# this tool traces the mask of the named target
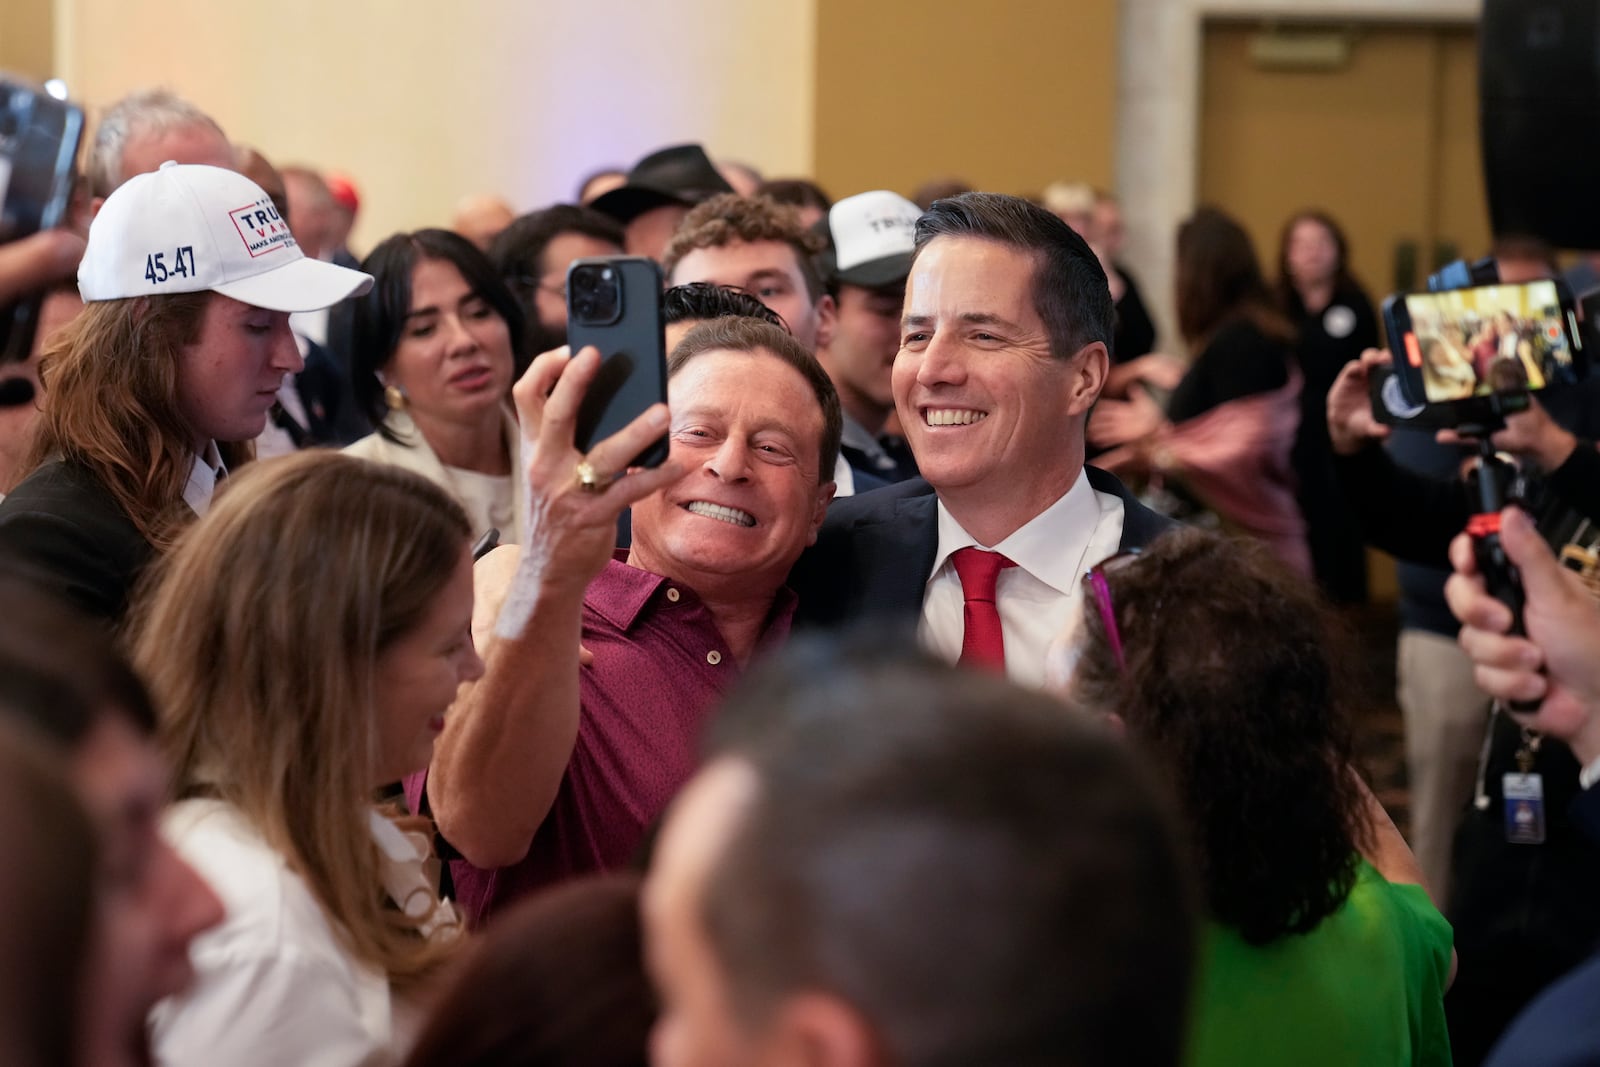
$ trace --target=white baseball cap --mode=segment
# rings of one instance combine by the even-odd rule
[[[248,178],[224,168],[168,161],[156,171],[132,177],[109,196],[90,225],[87,248],[78,270],[79,293],[86,302],[211,290],[253,306],[288,312],[318,310],[371,289],[371,275],[305,257],[268,195]]]
[[[876,288],[904,281],[908,274],[915,245],[914,238],[915,224],[922,213],[916,204],[890,191],[875,190],[844,198],[833,205],[826,221],[832,245],[831,255],[824,258],[824,268],[839,282],[870,288]]]

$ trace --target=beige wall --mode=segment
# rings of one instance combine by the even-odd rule
[[[1084,179],[1103,186],[1112,182],[1113,130],[1116,116],[1117,0],[1073,0],[1069,3],[974,3],[968,0],[818,0],[816,167],[819,182],[836,197],[873,188],[891,188],[907,194],[928,178],[956,176],[993,191],[1035,193],[1054,178]]]
[[[1164,326],[1171,323],[1173,235],[1177,224],[1193,209],[1198,186],[1202,26],[1207,18],[1247,16],[1275,19],[1349,20],[1357,23],[1393,21],[1468,26],[1478,18],[1482,0],[1121,0],[1117,102],[1116,173],[1128,225],[1128,260],[1140,273],[1146,295]],[[1173,332],[1167,327],[1162,335],[1169,343]]]
[[[1294,211],[1311,206],[1326,210],[1342,224],[1351,243],[1352,266],[1376,302],[1397,286],[1419,286],[1433,268],[1435,244],[1446,242],[1470,258],[1486,253],[1489,231],[1477,136],[1477,42],[1472,27],[1366,25],[1351,31],[1349,63],[1335,70],[1265,70],[1250,60],[1250,46],[1261,26],[1252,22],[1208,24],[1205,34],[1199,174],[1199,198],[1233,212],[1253,235],[1264,269],[1274,271],[1281,225]],[[1396,249],[1402,242],[1417,249],[1418,271],[1409,279],[1396,277]]]
[[[364,195],[357,250],[396,230],[446,223],[459,196],[493,190],[526,210],[571,196],[581,175],[603,164],[627,164],[661,144],[699,139],[715,154],[747,161],[774,173],[810,170],[816,0],[701,0],[691,5],[668,0],[168,0],[159,5],[108,0],[55,0],[58,70],[92,114],[134,87],[168,84],[212,113],[234,139],[255,144],[277,163],[300,162],[351,172]]]
[[[41,82],[51,76],[54,17],[52,0],[5,0],[0,5],[0,70]]]

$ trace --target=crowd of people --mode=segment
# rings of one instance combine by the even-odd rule
[[[1201,207],[1176,233],[1178,342],[1163,350],[1121,246],[1119,205],[1084,183],[1056,183],[1035,200],[947,183],[915,199],[872,189],[834,200],[808,178],[771,180],[681,144],[585,179],[576,201],[520,215],[492,197],[464,201],[452,226],[391,235],[359,261],[348,249],[355,185],[235,144],[193,103],[153,90],[111,107],[89,147],[79,225],[0,247],[0,301],[38,297],[48,311],[27,375],[38,393],[0,432],[0,772],[15,851],[0,945],[13,990],[0,1019],[7,1063],[31,1065],[735,1065],[1565,1063],[1600,1054],[1591,1016],[1600,868],[1600,608],[1545,544],[1551,529],[1600,512],[1582,397],[1533,402],[1495,440],[1544,476],[1538,528],[1517,508],[1494,520],[1528,592],[1521,632],[1478,571],[1465,486],[1383,448],[1367,385],[1388,359],[1334,219],[1306,211],[1285,224],[1275,287],[1235,218]],[[1449,839],[1470,799],[1416,746],[1417,854],[1372,794],[1356,756],[1347,639],[1333,606],[1365,599],[1367,543],[1415,564],[1432,653],[1460,627],[1457,696],[1424,686],[1407,726],[1476,705],[1440,731],[1484,751],[1453,875]],[[579,417],[603,356],[567,345],[566,271],[581,257],[652,257],[661,273],[668,400],[580,448]],[[1539,842],[1477,837],[1543,776]],[[631,463],[663,436],[671,449],[658,467]]]

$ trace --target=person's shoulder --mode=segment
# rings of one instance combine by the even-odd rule
[[[847,529],[866,521],[878,521],[895,514],[902,502],[935,495],[933,488],[924,478],[916,477],[830,502],[823,530]]]
[[[1090,485],[1097,493],[1117,497],[1121,502],[1123,510],[1122,533],[1118,549],[1125,551],[1144,548],[1161,535],[1181,526],[1177,521],[1148,507],[1129,491],[1114,474],[1087,464],[1083,470]]]
[[[1367,291],[1354,278],[1346,278],[1337,284],[1334,291],[1333,302],[1350,307],[1359,314],[1365,313],[1369,317],[1374,316],[1374,306]]]
[[[83,500],[111,500],[112,496],[107,486],[87,467],[82,464],[55,458],[45,462],[28,474],[0,503],[0,516],[57,505],[64,501]]]
[[[288,859],[274,849],[240,811],[224,801],[191,798],[173,805],[162,818],[162,834],[218,895],[225,907],[226,918],[220,926],[200,936],[195,945],[195,959],[244,958],[284,953],[342,963],[343,955],[327,917],[303,878],[291,869]]]
[[[1417,929],[1433,939],[1441,939],[1448,945],[1451,939],[1451,926],[1423,886],[1410,882],[1389,880],[1365,859],[1360,862],[1356,883],[1351,893],[1382,901],[1385,907],[1403,921],[1414,924]]]
[[[37,469],[0,503],[0,552],[11,565],[44,584],[60,590],[97,618],[120,619],[130,587],[153,553],[152,546],[109,490],[86,466],[53,460]]]
[[[1207,351],[1237,358],[1249,358],[1265,354],[1280,358],[1292,347],[1286,338],[1272,335],[1246,315],[1237,315],[1218,327],[1206,347]]]
[[[851,470],[854,481],[854,495],[862,495],[868,492],[887,487],[893,483],[879,475],[863,467],[852,464]],[[835,499],[849,499],[849,497],[839,497]]]
[[[1569,973],[1544,991],[1506,1029],[1485,1063],[1487,1067],[1574,1067],[1595,1062],[1595,1049],[1600,1048],[1600,1015],[1593,1007],[1600,998],[1600,955]]]
[[[396,447],[394,443],[375,431],[346,446],[341,450],[344,454],[368,460],[386,460],[390,450]]]
[[[0,502],[0,529],[6,530],[9,538],[26,538],[26,531],[38,526],[42,529],[68,528],[99,546],[99,550],[121,557],[140,556],[148,550],[148,543],[107,485],[89,467],[73,462],[53,459],[37,468]]]

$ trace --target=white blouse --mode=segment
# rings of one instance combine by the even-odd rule
[[[151,1017],[155,1062],[172,1067],[270,1067],[363,1067],[393,1063],[403,1054],[402,1039],[409,1039],[412,1028],[393,999],[386,977],[348,954],[307,884],[231,805],[218,800],[194,799],[175,804],[163,818],[163,831],[177,851],[207,880],[227,908],[224,923],[198,937],[190,948],[197,978],[187,992],[159,1003]],[[427,852],[375,810],[371,824],[385,861],[385,884],[392,896],[405,896],[409,879],[422,879],[421,862]]]

